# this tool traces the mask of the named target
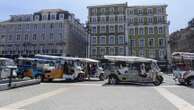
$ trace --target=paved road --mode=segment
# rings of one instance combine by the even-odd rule
[[[106,85],[104,81],[89,81],[74,83],[61,82],[51,83],[43,83],[39,85],[30,86],[6,91],[0,91],[0,110],[130,110],[128,109],[137,110],[194,110],[194,89],[192,88],[182,86],[178,85],[172,80],[172,76],[165,76],[165,82],[160,86],[156,87],[152,85],[138,85],[126,84],[118,85],[114,86]]]

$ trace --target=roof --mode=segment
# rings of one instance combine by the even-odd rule
[[[163,4],[158,4],[156,5],[137,5],[127,7],[129,8],[143,8],[156,7],[167,7],[169,5]]]
[[[172,57],[175,59],[183,59],[181,58],[185,59],[192,60],[194,59],[194,53],[184,52],[174,52],[173,54],[172,52]]]
[[[147,58],[134,56],[104,56],[105,59],[115,62],[118,61],[128,62],[132,63],[139,62],[157,62],[157,60]]]
[[[126,3],[120,4],[113,4],[101,5],[89,6],[86,8],[94,8],[107,7],[111,7],[122,6],[126,6],[127,8],[127,1]]]
[[[47,13],[52,12],[50,13],[54,12],[52,13],[57,12],[63,12],[65,10],[59,9],[43,9],[37,12],[40,13]]]

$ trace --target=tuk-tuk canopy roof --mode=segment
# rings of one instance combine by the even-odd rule
[[[23,57],[19,57],[18,60],[30,61],[34,61],[47,62],[51,60],[42,59],[36,58]]]
[[[181,59],[194,60],[194,53],[184,52],[176,52],[172,53],[172,58],[177,59]]]
[[[149,62],[157,62],[157,60],[147,58],[134,56],[104,56],[105,59],[115,62],[117,61],[130,62],[128,63],[142,62],[146,62],[144,63]]]
[[[45,55],[38,55],[40,54],[34,56],[37,58],[43,59],[56,60],[72,60],[70,61],[80,60],[80,58],[75,57],[71,57],[59,56]]]
[[[88,58],[80,58],[81,61],[88,63],[98,63],[99,61],[94,59]]]
[[[12,59],[8,58],[4,58],[0,57],[0,60],[4,60],[5,62],[5,60],[10,61],[14,61]]]

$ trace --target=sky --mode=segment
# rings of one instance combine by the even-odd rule
[[[6,20],[9,19],[10,15],[25,14],[31,14],[42,9],[51,9],[60,8],[68,11],[75,14],[76,18],[80,19],[82,23],[86,23],[88,14],[87,6],[99,5],[110,4],[119,3],[123,3],[128,2],[128,6],[139,5],[150,5],[167,4],[168,6],[167,10],[168,18],[169,22],[170,20],[170,33],[171,33],[187,26],[189,21],[193,18],[194,18],[194,0],[0,0],[0,21]]]

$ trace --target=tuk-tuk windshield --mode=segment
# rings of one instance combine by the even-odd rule
[[[14,61],[10,60],[0,60],[0,66],[15,66],[15,65]]]

